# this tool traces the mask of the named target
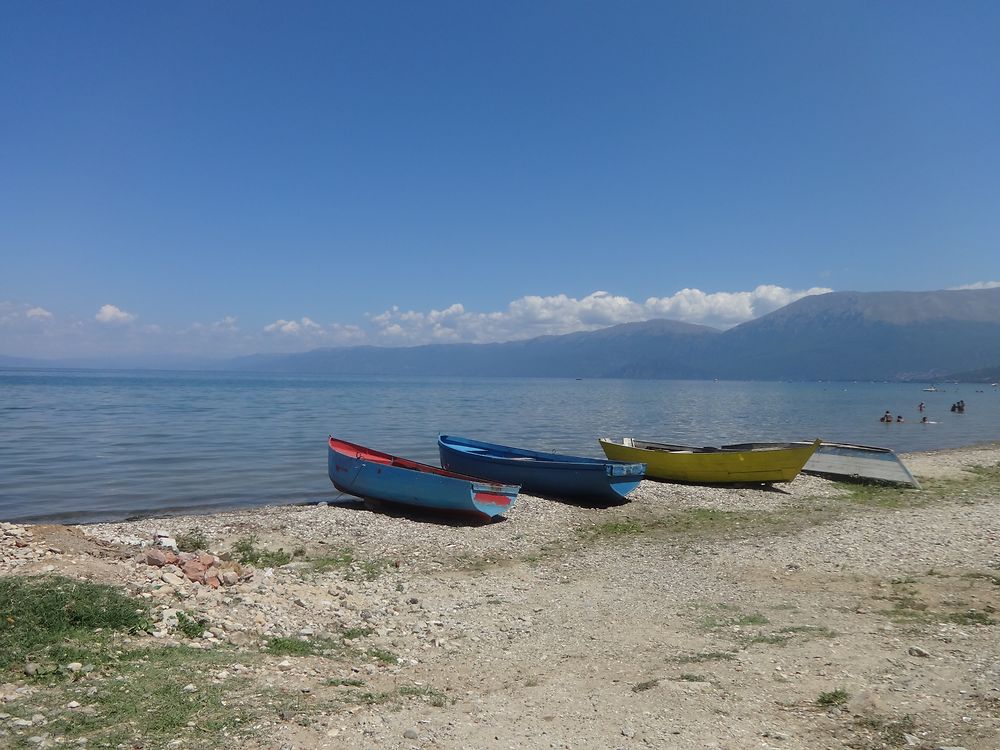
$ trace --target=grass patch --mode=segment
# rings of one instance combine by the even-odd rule
[[[201,637],[206,628],[207,621],[202,619],[198,619],[182,611],[177,611],[178,628],[185,637],[193,639]]]
[[[978,572],[968,572],[961,575],[961,578],[965,579],[980,580],[986,580],[995,586],[1000,586],[1000,575]]]
[[[691,682],[707,682],[708,678],[702,675],[691,673],[682,673],[676,678],[680,681]]]
[[[367,656],[384,663],[394,665],[399,663],[398,657],[390,651],[375,647],[371,647],[365,652]]]
[[[781,634],[798,635],[802,635],[816,637],[833,637],[838,634],[831,629],[825,626],[799,625],[781,627],[777,632]]]
[[[906,735],[913,734],[917,731],[916,723],[913,717],[907,714],[898,719],[886,719],[875,716],[860,717],[855,720],[856,725],[872,731],[877,734],[882,742],[891,746],[909,746]]]
[[[832,691],[826,692],[821,692],[818,696],[815,702],[819,707],[830,707],[843,705],[850,699],[850,695],[844,688],[837,688]]]
[[[332,571],[342,572],[346,580],[375,580],[390,568],[391,563],[387,560],[358,560],[350,547],[343,547],[327,555],[307,559],[310,568],[303,569],[303,573],[326,573]]]
[[[748,614],[738,614],[727,617],[721,617],[717,615],[710,615],[703,617],[700,623],[701,627],[710,630],[716,630],[735,626],[742,627],[759,626],[769,624],[769,619],[761,613],[757,612]],[[727,605],[719,605],[719,608],[725,610],[733,609]]]
[[[660,680],[655,678],[632,685],[631,690],[637,693],[649,690],[659,685]]]
[[[295,656],[299,657],[315,655],[343,655],[347,650],[342,642],[328,638],[315,638],[305,639],[294,637],[275,637],[268,639],[264,651],[276,656]]]
[[[690,663],[701,663],[715,661],[728,661],[736,659],[736,653],[719,651],[710,651],[678,656],[675,660],[679,663],[685,664]]]
[[[847,491],[845,499],[855,504],[864,506],[891,509],[922,504],[929,498],[925,491],[886,485],[845,483],[842,485]]]
[[[184,552],[194,552],[207,550],[209,545],[209,541],[201,530],[195,529],[191,529],[176,535],[174,538],[179,551]]]
[[[258,538],[254,535],[249,535],[238,540],[233,546],[232,550],[235,557],[241,564],[250,565],[260,568],[269,567],[279,567],[292,561],[292,555],[282,549],[274,550],[262,549],[258,547]]]
[[[352,640],[368,636],[374,633],[373,628],[361,627],[355,627],[351,628],[347,628],[342,631],[342,638],[346,640]]]
[[[11,667],[28,659],[53,661],[63,663],[85,659],[91,646],[97,646],[103,640],[95,630],[136,632],[148,626],[148,608],[142,601],[125,595],[113,587],[58,576],[0,577],[0,667]]]
[[[943,620],[949,622],[964,626],[981,625],[993,625],[998,624],[996,620],[989,616],[994,611],[992,607],[987,607],[985,611],[970,609],[963,612],[953,613],[944,616]]]
[[[418,698],[431,705],[437,707],[442,707],[447,704],[448,700],[447,696],[443,693],[430,687],[422,686],[402,686],[398,688],[397,693],[403,697]]]
[[[751,513],[702,508],[691,508],[666,512],[661,515],[645,518],[626,518],[578,528],[576,532],[578,538],[584,541],[596,541],[626,537],[635,537],[652,534],[666,536],[681,534],[713,535],[723,534],[782,523],[785,519],[777,514],[760,512]]]
[[[33,728],[20,735],[10,735],[13,748],[28,748],[27,736],[41,733],[63,737],[67,746],[75,745],[77,739],[86,738],[90,748],[142,747],[163,748],[173,739],[182,738],[186,748],[216,749],[251,729],[250,714],[245,704],[232,698],[245,687],[243,679],[233,678],[218,686],[201,677],[206,670],[233,664],[233,654],[179,646],[116,650],[106,664],[114,675],[93,675],[84,684],[60,682],[34,694],[29,705],[9,704],[4,708],[12,712],[44,713],[48,721],[43,730]],[[87,710],[64,708],[70,699],[84,703]],[[194,691],[184,689],[189,683],[197,686]]]
[[[349,547],[345,547],[334,551],[332,554],[310,559],[308,561],[313,571],[320,573],[324,573],[333,570],[347,570],[355,561],[353,550]]]

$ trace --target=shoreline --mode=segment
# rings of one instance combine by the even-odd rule
[[[201,512],[191,508],[178,508],[175,513],[169,509],[151,510],[147,512],[136,512],[120,519],[103,519],[82,521],[70,519],[35,517],[7,519],[0,519],[0,522],[13,523],[21,525],[39,525],[56,524],[60,525],[85,527],[113,524],[139,523],[150,520],[161,519],[168,522],[170,519],[208,517],[216,515],[258,511],[263,512],[279,508],[288,508],[326,506],[349,506],[363,502],[361,498],[339,492],[331,486],[330,493],[338,497],[334,500],[325,499],[291,503],[271,503],[248,505],[239,504],[220,506]],[[919,460],[921,456],[989,449],[1000,447],[1000,440],[995,440],[968,444],[958,447],[910,451],[896,454],[905,462]],[[651,483],[682,487],[687,485],[644,479],[643,484]],[[805,475],[800,475],[795,481],[801,481]]]
[[[1000,443],[904,454],[925,490],[846,485],[807,475],[772,490],[643,483],[627,505],[594,509],[523,496],[503,522],[469,527],[337,506],[262,506],[217,513],[89,525],[0,524],[0,582],[34,572],[102,582],[129,593],[151,610],[148,632],[114,637],[109,643],[122,652],[148,655],[132,664],[113,661],[72,679],[12,675],[0,681],[0,715],[0,742],[23,748],[74,742],[73,712],[92,709],[98,722],[90,747],[120,722],[117,705],[99,699],[116,685],[142,686],[135,734],[149,748],[343,749],[410,748],[750,748],[808,750],[964,747],[968,750],[995,750],[1000,737]],[[217,588],[185,578],[187,565],[150,563],[148,542],[159,529],[204,543],[211,564],[232,575]],[[147,709],[168,716],[190,686],[192,719],[222,727],[205,735],[180,720],[168,730],[141,723]]]

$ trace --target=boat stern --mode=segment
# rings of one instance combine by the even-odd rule
[[[643,463],[608,462],[604,468],[609,478],[609,484],[614,491],[622,497],[625,497],[639,486],[646,473],[647,465]]]
[[[470,490],[471,501],[477,511],[491,518],[504,514],[513,506],[519,491],[519,486],[482,482],[474,482]]]

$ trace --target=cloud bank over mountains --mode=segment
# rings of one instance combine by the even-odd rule
[[[377,314],[366,314],[361,322],[320,322],[321,316],[301,314],[254,325],[229,315],[212,322],[196,322],[179,329],[147,322],[142,313],[104,302],[90,317],[59,316],[42,305],[0,300],[0,354],[34,357],[73,357],[103,354],[137,354],[170,353],[215,357],[264,352],[295,352],[317,347],[365,344],[393,346],[433,343],[486,343],[592,330],[618,324],[662,318],[726,328],[767,314],[805,296],[833,291],[822,287],[797,290],[775,285],[762,285],[748,291],[714,292],[685,288],[669,296],[649,298],[642,301],[600,290],[579,298],[561,294],[547,296],[529,295],[511,301],[505,309],[485,312],[468,310],[460,303],[429,311],[403,310],[396,306]],[[1000,282],[987,281],[964,285],[962,290],[1000,287]]]
[[[652,297],[640,302],[599,290],[579,300],[563,294],[551,296],[525,296],[511,302],[506,310],[486,313],[468,311],[460,304],[429,312],[403,311],[396,307],[369,318],[377,341],[390,344],[475,342],[480,343],[511,340],[592,330],[622,323],[643,321],[655,318],[665,318],[723,328],[727,328],[773,311],[807,295],[827,293],[832,289],[815,287],[807,290],[793,290],[773,285],[762,285],[751,291],[707,293],[697,289],[683,289],[669,297]]]

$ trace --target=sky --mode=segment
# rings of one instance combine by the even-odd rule
[[[1000,272],[1000,5],[990,2],[627,2],[211,2],[11,2],[0,7],[0,355],[59,357],[153,353],[217,356],[361,343],[382,345],[508,340],[662,316],[725,328],[766,313],[811,292],[917,290],[996,285]]]

